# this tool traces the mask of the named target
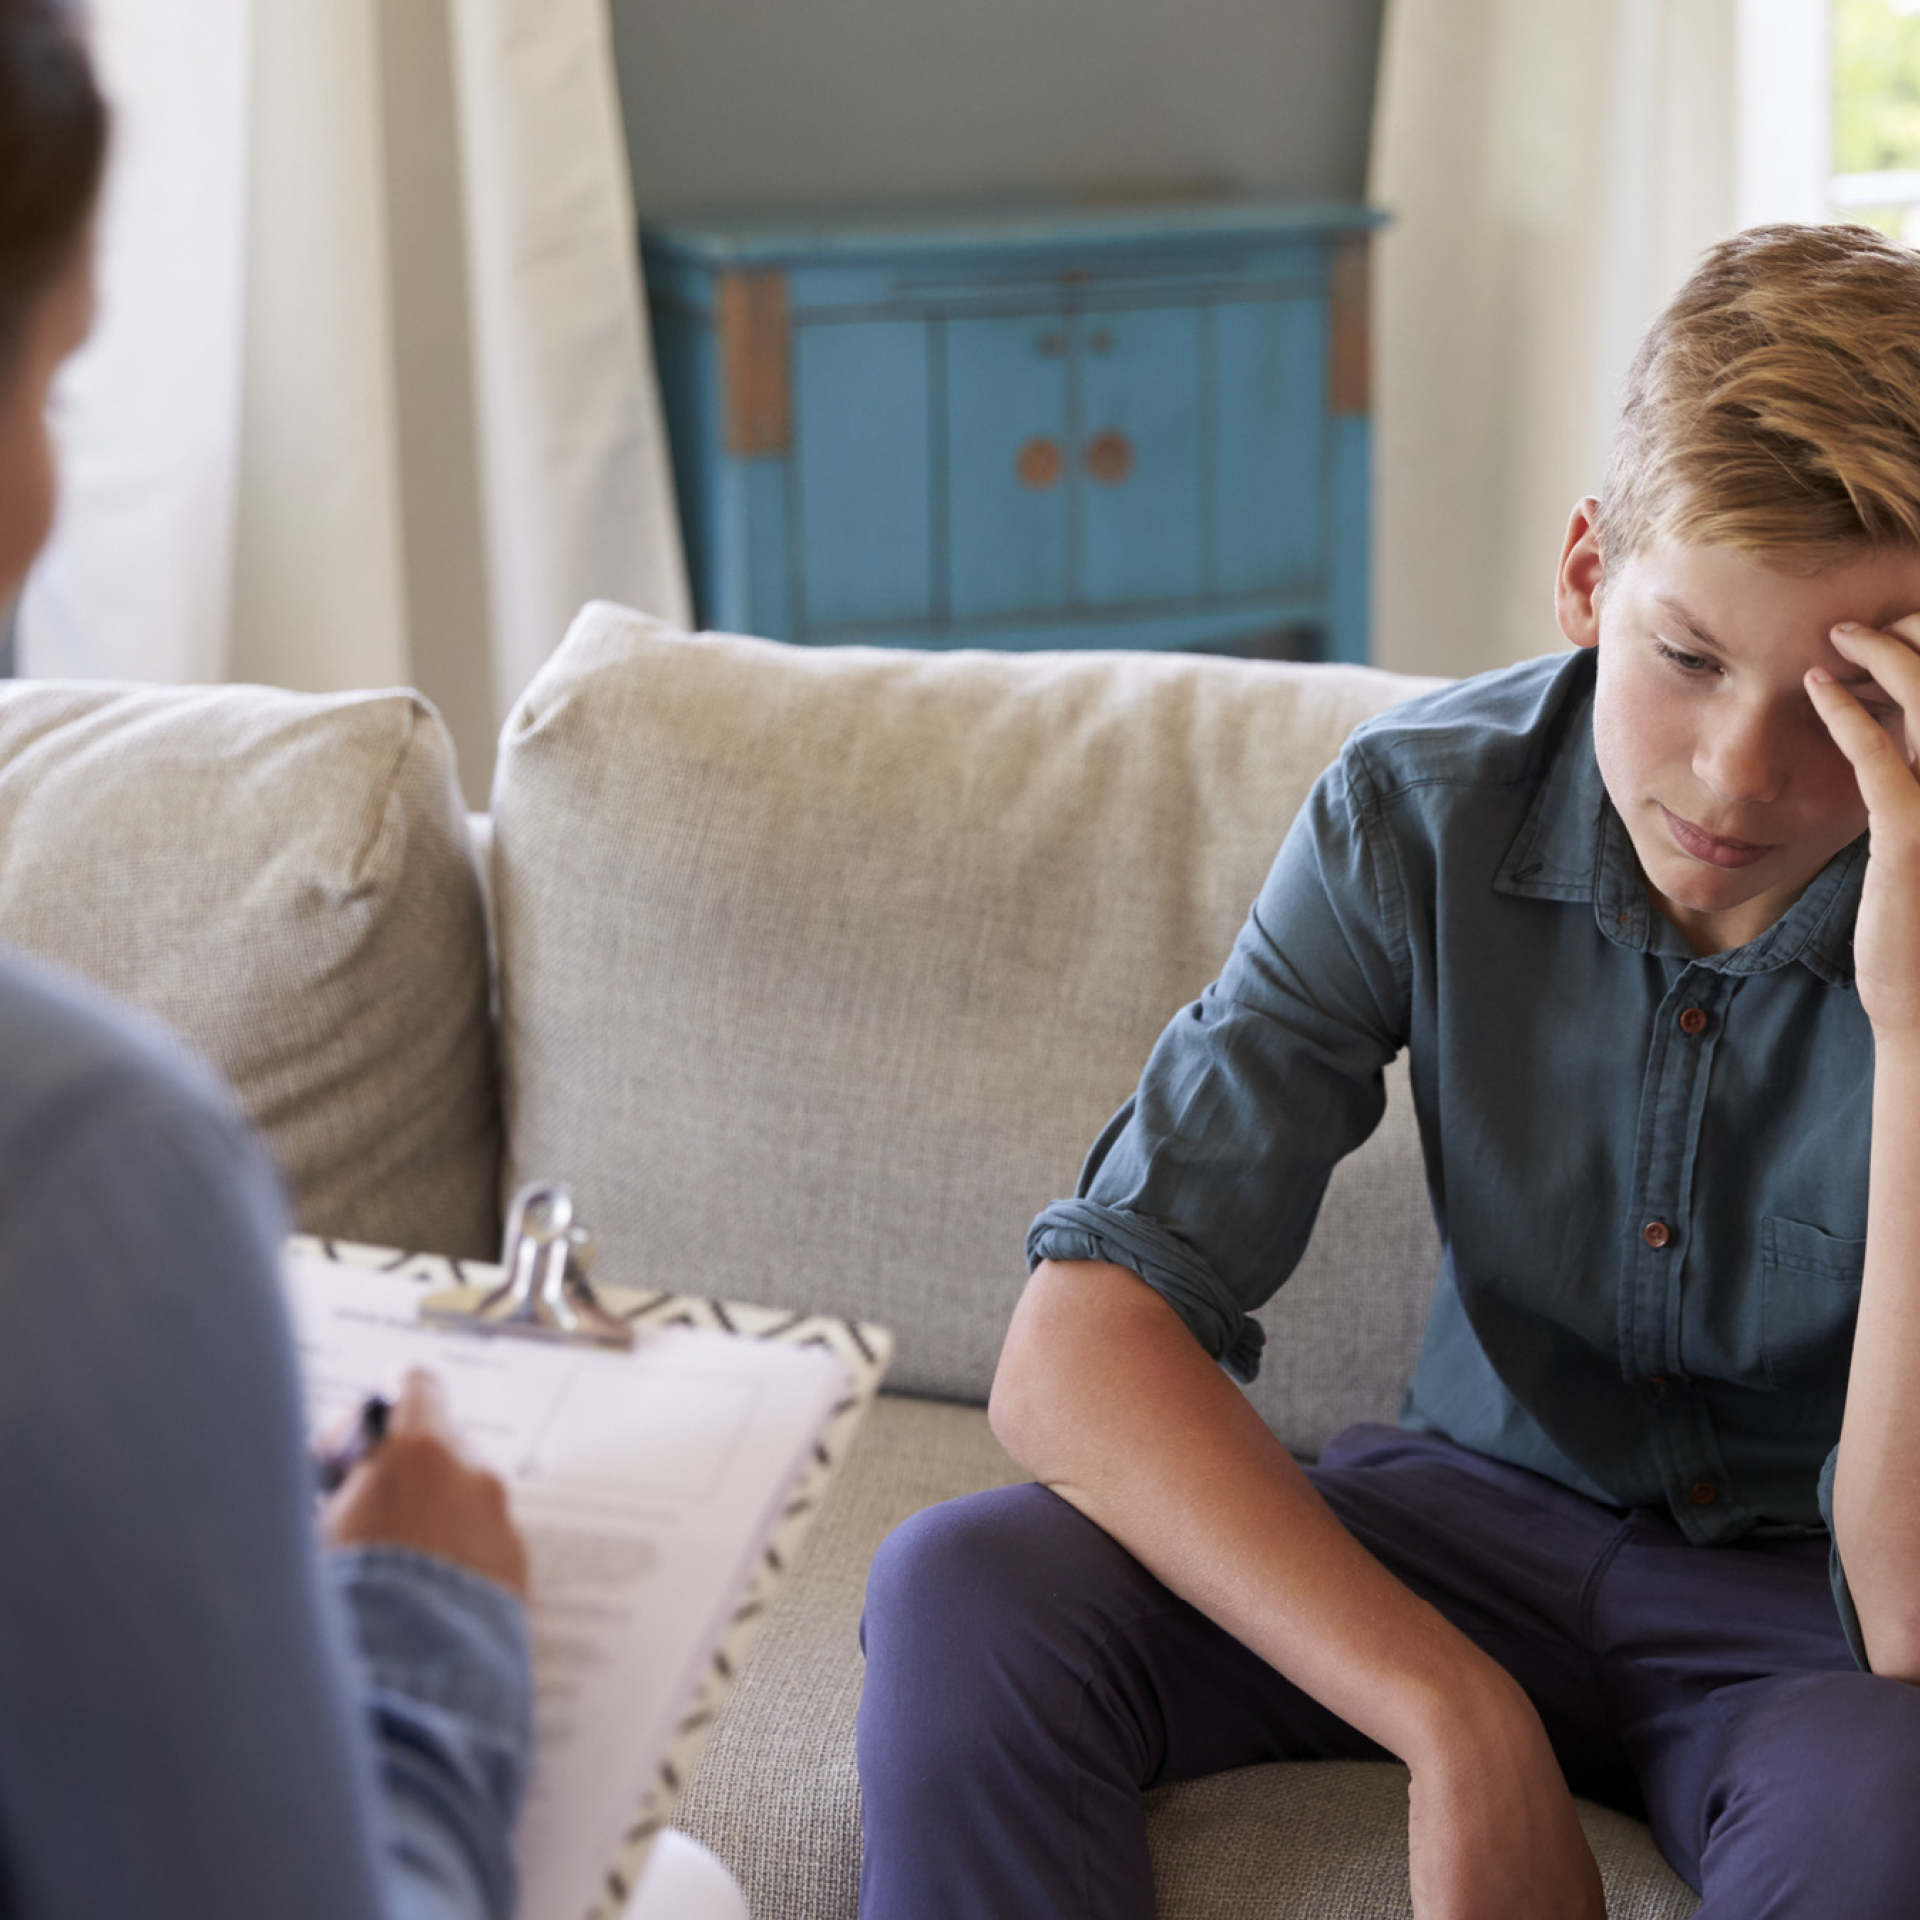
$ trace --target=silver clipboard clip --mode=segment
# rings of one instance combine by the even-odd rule
[[[634,1342],[633,1327],[601,1307],[586,1273],[592,1258],[592,1236],[575,1221],[571,1190],[559,1182],[533,1182],[518,1189],[509,1208],[502,1253],[503,1278],[496,1286],[468,1285],[437,1291],[421,1301],[418,1315],[423,1320],[464,1325],[477,1332],[630,1349]]]

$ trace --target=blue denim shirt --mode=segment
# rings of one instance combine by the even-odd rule
[[[196,1920],[212,1915],[274,1915],[276,1920],[506,1920],[514,1901],[509,1835],[530,1752],[528,1647],[521,1607],[500,1588],[439,1561],[386,1547],[323,1559],[316,1542],[298,1386],[276,1270],[284,1222],[276,1180],[209,1080],[164,1043],[73,987],[9,959],[0,961],[0,1624],[0,1916]]]
[[[1406,1048],[1443,1259],[1422,1350],[1400,1419],[1613,1504],[1663,1506],[1696,1544],[1827,1524],[1822,1473],[1837,1442],[1864,1251],[1873,1045],[1852,981],[1851,939],[1866,856],[1864,836],[1835,857],[1782,918],[1748,946],[1702,958],[1649,906],[1628,837],[1604,790],[1592,746],[1593,655],[1572,652],[1466,682],[1391,711],[1359,730],[1297,819],[1219,979],[1161,1035],[1135,1094],[1094,1145],[1075,1198],[1044,1210],[1029,1235],[1029,1259],[1103,1259],[1135,1271],[1170,1302],[1203,1345],[1245,1379],[1257,1366],[1262,1330],[1247,1316],[1286,1280],[1304,1249],[1332,1166],[1370,1133],[1383,1113],[1382,1067]]]

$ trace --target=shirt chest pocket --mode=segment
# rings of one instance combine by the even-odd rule
[[[1761,1333],[1762,1361],[1768,1387],[1777,1390],[1816,1385],[1828,1391],[1844,1387],[1862,1281],[1865,1241],[1840,1239],[1806,1223],[1775,1216],[1762,1219]]]

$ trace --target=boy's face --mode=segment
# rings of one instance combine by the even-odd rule
[[[1774,923],[1832,856],[1864,830],[1867,815],[1853,773],[1810,703],[1803,676],[1817,665],[1851,688],[1870,713],[1898,728],[1899,709],[1866,675],[1831,646],[1831,628],[1847,620],[1890,631],[1920,647],[1920,551],[1876,548],[1816,574],[1779,573],[1724,546],[1661,546],[1632,556],[1602,576],[1591,498],[1575,508],[1560,566],[1556,601],[1562,630],[1575,645],[1599,647],[1594,739],[1602,779],[1632,841],[1651,902],[1701,954],[1745,944]]]

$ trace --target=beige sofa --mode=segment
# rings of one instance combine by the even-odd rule
[[[899,1336],[893,1379],[688,1788],[682,1821],[733,1865],[758,1920],[844,1920],[854,1912],[860,1843],[851,1733],[862,1673],[855,1632],[868,1557],[893,1524],[929,1501],[1018,1478],[981,1413],[1033,1211],[1072,1187],[1082,1151],[1132,1083],[1156,1031],[1217,967],[1294,809],[1351,726],[1421,684],[1370,671],[1161,656],[924,654],[805,650],[675,631],[603,606],[587,609],[505,729],[484,882],[436,716],[405,692],[321,699],[244,688],[180,691],[22,684],[0,691],[0,938],[71,966],[165,1018],[221,1067],[275,1149],[307,1230],[475,1255],[493,1250],[503,1188],[534,1173],[569,1179],[616,1278],[880,1319]],[[1322,1920],[1407,1913],[1403,1773],[1363,1764],[1270,1766],[1158,1790],[1149,1797],[1160,1911],[1171,1920]],[[1289,1447],[1310,1454],[1348,1420],[1391,1416],[1412,1359],[1436,1252],[1404,1085],[1380,1133],[1337,1177],[1306,1263],[1267,1314],[1269,1362],[1252,1398]],[[1617,1920],[1666,1920],[1696,1905],[1634,1820],[1585,1808]]]

